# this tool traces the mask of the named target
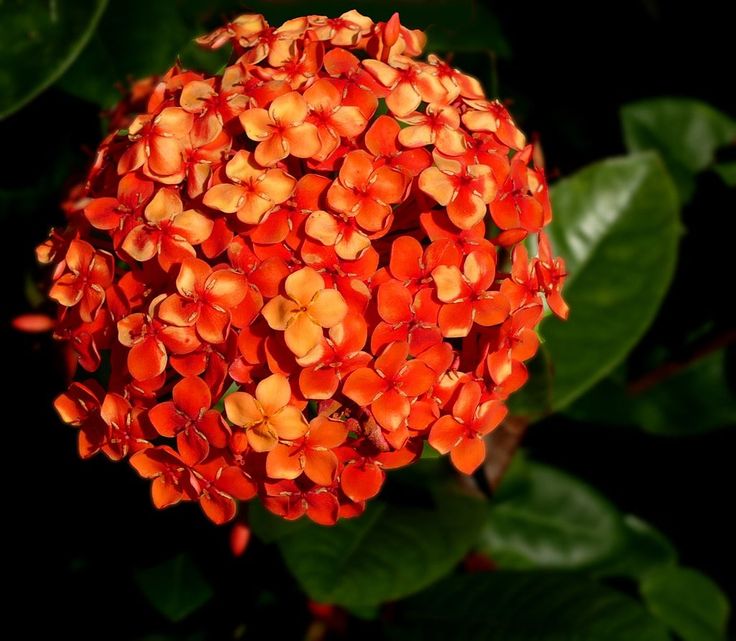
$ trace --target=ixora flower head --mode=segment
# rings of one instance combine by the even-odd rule
[[[206,48],[232,47],[231,63],[219,74],[208,75],[174,66],[163,77],[141,81],[112,115],[112,127],[83,183],[74,189],[65,207],[69,224],[38,247],[39,260],[54,265],[50,296],[60,306],[56,333],[76,355],[79,373],[55,405],[63,420],[79,429],[79,454],[127,461],[152,484],[152,501],[160,509],[182,501],[198,501],[207,517],[220,524],[234,517],[238,502],[258,497],[269,510],[290,520],[305,515],[323,525],[360,514],[385,480],[385,471],[417,461],[425,442],[449,456],[458,470],[471,474],[485,458],[485,436],[504,421],[507,397],[527,382],[526,362],[539,346],[535,330],[546,305],[560,317],[568,314],[560,293],[566,270],[542,230],[552,216],[543,170],[534,167],[532,149],[502,104],[485,97],[480,83],[432,55],[420,62],[425,35],[401,25],[397,15],[382,24],[351,10],[339,17],[306,16],[273,28],[259,15],[244,15],[198,40]]]

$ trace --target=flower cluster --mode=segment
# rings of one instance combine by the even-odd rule
[[[547,306],[563,318],[568,312],[560,294],[566,271],[541,230],[552,218],[544,172],[532,164],[532,149],[502,104],[485,98],[480,83],[433,55],[419,62],[425,35],[401,25],[397,16],[382,24],[351,10],[335,19],[312,15],[270,27],[261,15],[244,15],[198,40],[206,47],[232,46],[231,63],[217,76],[174,67],[162,77],[139,82],[113,115],[111,132],[101,144],[84,183],[74,189],[65,206],[68,222],[37,249],[39,260],[54,265],[50,296],[60,306],[55,336],[68,342],[83,371],[55,403],[62,420],[78,428],[81,457],[101,452],[112,460],[127,459],[140,475],[152,481],[152,501],[160,509],[182,501],[197,501],[210,519],[221,524],[234,517],[237,502],[258,496],[269,510],[290,520],[305,515],[322,525],[359,514],[384,483],[385,471],[416,461],[426,441],[465,473],[474,472],[485,456],[484,437],[505,419],[505,400],[527,380],[526,362],[539,347],[535,328]],[[537,255],[530,257],[524,240],[533,236]]]

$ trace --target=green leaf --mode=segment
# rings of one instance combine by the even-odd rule
[[[516,473],[511,490],[499,493],[499,500],[494,500],[489,507],[487,523],[481,535],[481,550],[485,552],[503,569],[577,569],[588,567],[610,555],[619,545],[624,535],[623,523],[615,507],[596,491],[581,481],[553,468],[536,463],[526,462]]]
[[[571,310],[567,323],[548,317],[541,323],[541,332],[554,368],[552,396],[552,409],[560,409],[571,403],[621,362],[650,325],[668,288],[675,267],[680,229],[676,191],[659,157],[650,152],[599,162],[556,184],[551,192],[556,217],[548,229],[554,248],[565,258],[569,275],[564,292]]]
[[[725,184],[729,187],[736,187],[736,161],[729,162],[724,162],[716,164],[713,167],[714,171],[719,175]]]
[[[502,571],[452,577],[419,594],[397,609],[397,618],[386,631],[391,639],[433,641],[456,639],[467,641],[667,641],[669,637],[664,627],[649,615],[641,605],[631,598],[574,574],[535,572],[506,572]]]
[[[445,488],[433,492],[434,505],[430,507],[401,506],[379,501],[369,502],[366,512],[356,519],[344,520],[330,528],[309,523],[294,535],[278,540],[286,565],[309,596],[316,601],[361,609],[406,596],[431,584],[449,572],[465,555],[477,539],[484,517],[484,502],[453,489]]]
[[[183,554],[150,568],[138,570],[135,575],[136,582],[151,604],[160,612],[170,620],[176,622],[182,620],[209,601],[213,596],[213,590],[191,559]]]
[[[630,151],[656,150],[660,152],[677,185],[683,203],[689,202],[694,190],[694,176],[713,164],[716,149],[736,141],[736,121],[705,103],[689,98],[658,98],[624,105],[621,110],[621,119],[626,146]]]
[[[83,50],[94,30],[107,4],[107,0],[8,0],[0,3],[0,120],[21,108],[61,76]]]
[[[677,553],[673,545],[663,534],[647,523],[632,515],[626,515],[623,520],[624,528],[624,537],[619,545],[610,556],[604,559],[593,568],[592,575],[600,577],[629,577],[639,580],[648,572],[654,568],[662,566],[673,565],[677,562]]]
[[[684,641],[724,641],[730,607],[727,598],[713,581],[695,570],[679,567],[662,567],[654,570],[646,575],[640,587],[641,593],[650,611],[662,621]]]
[[[622,383],[606,379],[571,406],[565,413],[578,420],[613,424],[638,426],[651,433],[673,436],[699,434],[736,423],[736,396],[728,383],[726,372],[726,350],[720,350],[698,360],[688,367],[639,394],[629,394]]]
[[[150,75],[162,74],[174,64],[177,54],[188,46],[192,38],[202,33],[204,29],[195,19],[182,10],[182,3],[176,0],[110,0],[110,5],[88,47],[58,83],[61,88],[76,96],[105,107],[113,106],[121,97],[120,88],[126,87],[130,81]],[[208,14],[215,8],[207,9]]]

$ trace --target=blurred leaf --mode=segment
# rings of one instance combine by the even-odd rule
[[[0,3],[0,120],[18,110],[56,80],[74,61],[86,45],[104,11],[107,0],[6,0]]]
[[[452,576],[418,595],[399,607],[396,620],[386,630],[390,639],[433,641],[456,639],[467,641],[667,641],[669,637],[664,627],[649,615],[641,605],[631,598],[574,574],[535,572],[502,572]]]
[[[730,610],[728,600],[715,583],[697,571],[679,567],[662,567],[654,570],[645,576],[640,587],[641,593],[650,611],[670,628],[684,641],[721,641],[725,639],[726,626]]]
[[[719,350],[698,360],[688,367],[639,394],[632,395],[627,392],[624,385],[608,379],[604,380],[571,406],[566,413],[577,420],[610,424],[635,425],[655,434],[672,435],[676,436],[698,434],[736,423],[736,396],[729,386],[726,375],[726,350]]]
[[[620,363],[650,325],[669,286],[675,267],[680,229],[676,192],[661,160],[653,153],[644,153],[599,162],[556,184],[551,192],[556,217],[548,229],[554,248],[566,259],[569,276],[564,293],[572,311],[567,323],[548,317],[542,323],[540,332],[543,337],[553,365],[552,405],[555,410],[567,406]]]
[[[590,566],[611,554],[620,544],[624,536],[623,523],[615,507],[596,491],[581,481],[553,468],[536,463],[526,462],[517,473],[511,490],[500,495],[502,499],[493,501],[489,507],[487,523],[481,535],[481,550],[489,555],[502,569],[577,569]]]
[[[732,187],[736,187],[736,161],[731,162],[725,162],[719,163],[713,166],[714,171],[718,174],[727,186]]]
[[[136,581],[142,591],[153,606],[170,620],[176,622],[182,620],[209,601],[213,596],[213,590],[190,558],[185,553],[153,567],[137,571],[135,575]]]
[[[694,190],[694,175],[709,167],[713,162],[716,150],[736,140],[736,121],[705,103],[689,98],[657,98],[624,105],[620,111],[625,142],[630,151],[659,150],[674,179],[683,203],[689,202]]]
[[[619,545],[608,558],[603,560],[593,568],[593,575],[603,577],[628,577],[639,579],[652,569],[660,566],[673,565],[677,562],[677,553],[671,542],[664,535],[647,523],[632,515],[626,515],[623,520],[624,528],[624,536]]]
[[[293,536],[278,540],[286,565],[309,596],[316,601],[364,609],[373,605],[407,596],[431,584],[446,574],[461,560],[477,539],[484,520],[484,504],[480,499],[449,489],[440,489],[433,493],[435,504],[433,509],[390,504],[378,501],[369,502],[366,512],[356,519],[343,520],[333,527],[324,527],[309,523]]]
[[[69,93],[107,108],[115,104],[121,97],[120,88],[127,87],[130,81],[151,75],[162,74],[172,66],[179,52],[188,51],[187,63],[200,63],[208,54],[193,54],[191,40],[205,31],[205,23],[220,12],[224,3],[196,3],[185,0],[110,0],[110,5],[88,47],[60,81],[59,86]],[[222,52],[211,54],[214,60],[211,66],[216,70],[222,63]],[[237,4],[226,3],[237,11]]]
[[[348,10],[355,9],[377,21],[385,21],[395,12],[399,12],[402,24],[409,28],[426,30],[428,35],[427,51],[449,51],[458,52],[481,51],[494,51],[499,57],[506,58],[510,56],[510,47],[502,32],[498,19],[484,4],[471,0],[434,0],[430,3],[423,0],[395,0],[389,3],[381,0],[363,0],[359,3],[349,0],[312,0],[309,4],[309,13],[326,15],[335,17]],[[250,11],[263,13],[271,24],[277,24],[305,13],[303,0],[256,0],[247,4]]]

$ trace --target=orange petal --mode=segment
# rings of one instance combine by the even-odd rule
[[[214,227],[214,221],[194,209],[189,209],[177,215],[171,227],[171,231],[187,240],[192,245],[197,245],[202,243],[207,240],[210,236]]]
[[[190,298],[194,298],[196,294],[204,291],[207,280],[212,270],[210,266],[205,261],[195,258],[188,258],[182,262],[176,282],[177,289],[181,295]]]
[[[308,114],[308,106],[303,96],[298,91],[292,91],[274,99],[270,106],[268,111],[271,118],[274,122],[278,122],[282,127],[291,127],[303,123]]]
[[[385,391],[387,386],[385,379],[381,378],[372,368],[364,367],[356,370],[349,375],[345,381],[343,387],[343,394],[362,407],[368,406],[375,400],[377,396]]]
[[[161,343],[154,338],[147,338],[131,347],[127,357],[127,364],[131,375],[138,381],[144,381],[159,375],[164,371],[167,361],[167,355]]]
[[[345,317],[348,310],[347,304],[341,293],[334,289],[322,289],[315,294],[307,309],[309,317],[316,323],[324,328],[330,328],[341,322]]]
[[[452,198],[455,192],[455,188],[454,183],[448,175],[436,167],[429,167],[420,174],[418,185],[420,189],[436,200],[438,204],[444,206],[448,204]]]
[[[453,465],[460,471],[470,475],[482,464],[485,457],[486,450],[484,440],[477,438],[463,438],[457,446],[451,451],[450,456]]]
[[[263,420],[263,412],[252,395],[244,392],[234,392],[225,397],[224,404],[227,417],[230,422],[236,425],[246,428]]]
[[[270,327],[274,329],[283,331],[287,328],[288,324],[297,312],[299,308],[298,304],[292,300],[281,295],[277,295],[265,304],[261,312]]]
[[[297,312],[292,318],[284,333],[284,337],[286,344],[296,357],[303,357],[320,342],[323,336],[323,331],[321,327],[311,319],[307,313],[301,312]]]
[[[239,119],[249,139],[256,141],[262,141],[272,136],[273,130],[271,126],[272,122],[268,112],[264,109],[257,108],[247,110],[239,115]]]
[[[185,425],[187,419],[177,409],[176,405],[172,402],[165,402],[157,405],[149,410],[148,417],[151,422],[158,433],[166,437],[174,437]]]
[[[287,295],[301,306],[306,307],[311,303],[316,293],[325,288],[325,283],[323,278],[317,271],[310,267],[305,267],[289,275],[285,282],[285,290]]]
[[[183,209],[181,200],[176,190],[168,187],[164,187],[159,190],[145,209],[145,218],[154,225],[158,225],[162,222],[172,219],[182,212]]]
[[[322,145],[317,127],[310,123],[304,123],[289,128],[284,133],[284,137],[288,144],[289,153],[294,156],[300,158],[309,158],[315,155],[320,151]]]
[[[216,270],[207,278],[205,287],[207,294],[207,299],[210,304],[216,305],[224,309],[229,309],[239,304],[244,298],[247,292],[247,281],[244,275],[228,269]]]
[[[261,405],[266,416],[271,416],[283,408],[289,403],[291,396],[291,388],[287,378],[280,374],[274,374],[262,380],[255,389],[255,396]]]
[[[378,494],[385,478],[385,473],[378,466],[371,464],[363,464],[349,463],[343,470],[341,476],[341,486],[345,495],[353,501],[363,501],[372,498]]]
[[[331,485],[335,479],[338,467],[338,459],[332,451],[308,450],[305,453],[304,472],[307,477],[318,485],[327,486]]]
[[[510,311],[510,305],[508,299],[500,292],[490,292],[483,298],[474,303],[475,315],[475,320],[479,325],[490,326],[499,324],[503,322],[508,318]]]
[[[384,428],[391,431],[396,430],[401,426],[409,415],[411,407],[407,398],[401,395],[394,389],[389,389],[371,404],[371,410],[376,421]]]
[[[301,412],[295,407],[291,405],[287,405],[269,417],[268,421],[281,439],[292,440],[300,438],[307,432],[308,428],[307,422]]]
[[[122,244],[122,249],[135,260],[142,262],[148,261],[156,255],[158,247],[156,238],[149,229],[143,225],[139,225],[131,230],[126,236]]]
[[[439,300],[447,303],[452,302],[463,296],[467,290],[467,286],[458,267],[454,265],[441,265],[432,270],[432,277],[436,286],[437,296]]]
[[[212,187],[204,194],[203,203],[207,206],[226,213],[234,213],[240,208],[244,201],[245,191],[241,186],[223,183]]]
[[[305,398],[312,399],[323,400],[332,398],[339,385],[339,380],[334,368],[330,367],[318,369],[309,366],[308,368],[302,369],[299,375],[299,386],[301,391]]]
[[[460,424],[451,416],[446,415],[441,417],[435,422],[430,431],[428,439],[429,444],[440,453],[445,454],[453,449],[460,440],[464,432],[464,427]]]
[[[310,448],[318,447],[332,449],[341,445],[346,439],[348,435],[348,430],[345,421],[332,420],[324,416],[316,416],[310,423],[310,431],[308,437],[308,443]]]
[[[279,443],[273,449],[269,451],[266,460],[266,472],[269,477],[276,479],[294,479],[301,475],[303,468],[303,454],[301,448]]]

